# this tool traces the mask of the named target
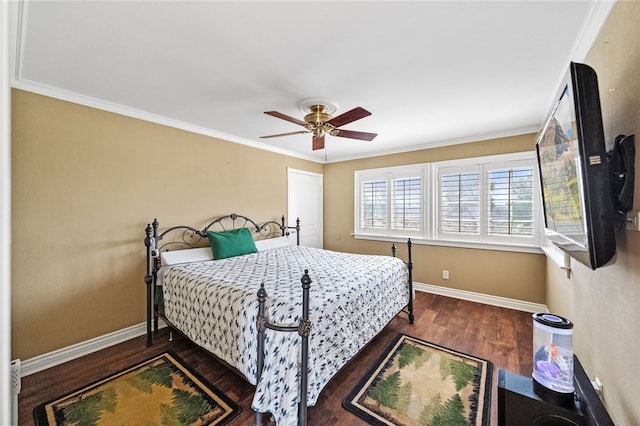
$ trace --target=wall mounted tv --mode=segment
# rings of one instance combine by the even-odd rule
[[[611,198],[610,182],[596,71],[586,65],[572,62],[562,84],[554,105],[537,137],[536,146],[543,200],[546,236],[561,249],[580,262],[593,269],[606,265],[614,257],[616,249],[613,204]]]

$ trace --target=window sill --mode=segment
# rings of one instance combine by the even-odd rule
[[[547,258],[551,260],[554,263],[561,269],[565,270],[567,274],[567,278],[570,278],[571,271],[570,260],[570,256],[566,253],[556,248],[552,247],[542,247],[542,249]]]
[[[413,244],[452,247],[478,249],[486,250],[503,251],[528,253],[541,254],[545,253],[540,247],[535,246],[512,244],[490,243],[485,243],[465,241],[445,240],[433,240],[414,237],[410,237]],[[352,233],[351,235],[356,239],[402,243],[407,242],[407,237],[377,235],[367,234],[358,234]]]

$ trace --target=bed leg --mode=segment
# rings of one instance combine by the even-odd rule
[[[265,305],[267,297],[267,293],[264,287],[264,283],[263,282],[257,294],[258,298],[258,313],[256,321],[257,339],[258,337],[257,347],[256,370],[256,390],[259,383],[264,365],[264,357],[265,335],[266,326]],[[256,411],[255,414],[255,426],[262,426],[262,419],[263,413]]]
[[[150,295],[151,289],[151,285],[147,283],[147,305],[148,303],[147,312],[147,321],[146,328],[147,338],[146,345],[147,347],[152,346],[153,341],[152,336],[152,327],[151,312],[150,301],[151,297]]]
[[[150,224],[148,224],[145,230],[146,237],[144,241],[146,248],[146,273],[144,279],[146,287],[147,317],[147,339],[146,346],[148,347],[152,345],[151,321],[152,301],[152,282],[153,284],[152,265],[153,260],[152,253],[152,245],[154,245],[154,241],[152,237],[152,229]]]
[[[154,333],[157,334],[159,329],[159,309],[157,304],[154,304],[154,310],[153,327]]]
[[[408,256],[408,260],[406,263],[408,270],[408,281],[409,301],[407,307],[408,319],[410,324],[414,324],[415,319],[413,305],[414,294],[413,281],[412,271],[413,267],[412,256],[412,243],[410,237],[407,242]],[[394,242],[391,248],[393,257],[396,257],[396,246]]]
[[[158,287],[156,287],[157,279],[157,272],[161,265],[159,255],[157,248],[159,222],[156,219],[152,222],[153,236],[151,240],[154,249],[150,253],[152,256],[151,260],[153,264],[147,267],[152,276],[151,286],[152,288],[151,303],[153,303],[154,310],[153,315],[153,329],[155,334],[157,334],[159,330],[158,317],[159,319],[159,305],[155,302],[156,298],[156,291],[158,291]]]
[[[145,278],[145,280],[147,287],[147,313],[146,326],[147,338],[146,345],[147,347],[152,346],[153,342],[152,333],[152,317],[151,310],[152,312],[151,303],[152,296],[151,291],[151,278],[148,274]]]
[[[303,315],[298,327],[298,333],[302,338],[300,382],[300,397],[298,419],[298,424],[302,426],[307,426],[307,406],[308,370],[309,338],[311,327],[311,323],[309,320],[309,292],[311,280],[308,274],[308,270],[305,270],[301,280],[303,291]]]
[[[409,275],[408,280],[409,290],[409,294],[408,315],[410,324],[414,324],[414,319],[415,319],[414,315],[413,302],[414,297],[413,278],[412,269],[413,271],[412,252],[412,243],[410,237],[407,242],[408,252],[408,271]]]

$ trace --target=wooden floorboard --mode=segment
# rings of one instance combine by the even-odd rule
[[[392,320],[382,332],[341,371],[331,380],[321,394],[315,406],[308,409],[309,425],[367,425],[362,420],[342,407],[342,400],[375,362],[398,333],[404,333],[443,346],[490,360],[494,366],[492,386],[491,425],[497,425],[497,369],[505,369],[524,375],[530,375],[532,366],[532,321],[530,313],[481,304],[417,291],[415,303],[416,320],[414,325],[409,325],[405,314],[400,314]],[[234,373],[183,337],[176,336],[172,342],[168,342],[168,330],[160,331],[152,347],[145,347],[146,337],[140,337],[23,378],[21,392],[19,396],[19,420],[21,425],[34,425],[33,410],[37,405],[74,390],[158,354],[171,350],[211,383],[224,392],[242,408],[242,413],[229,425],[251,425],[253,420],[251,405],[253,387]]]

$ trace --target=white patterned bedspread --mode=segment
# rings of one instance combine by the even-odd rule
[[[300,246],[287,246],[257,253],[225,259],[176,265],[165,269],[163,277],[164,308],[167,319],[195,342],[237,368],[252,385],[256,380],[256,319],[258,307],[257,292],[263,281],[268,295],[266,306],[269,320],[280,325],[297,325],[302,315],[302,292],[300,280],[306,268],[312,281],[310,291],[310,320],[312,324],[309,346],[309,375],[308,406],[315,405],[319,393],[331,378],[398,313],[408,304],[408,271],[403,261],[394,257],[348,254]],[[252,403],[253,409],[273,414],[279,426],[296,425],[301,339],[297,332],[289,333],[266,330],[265,366]]]

